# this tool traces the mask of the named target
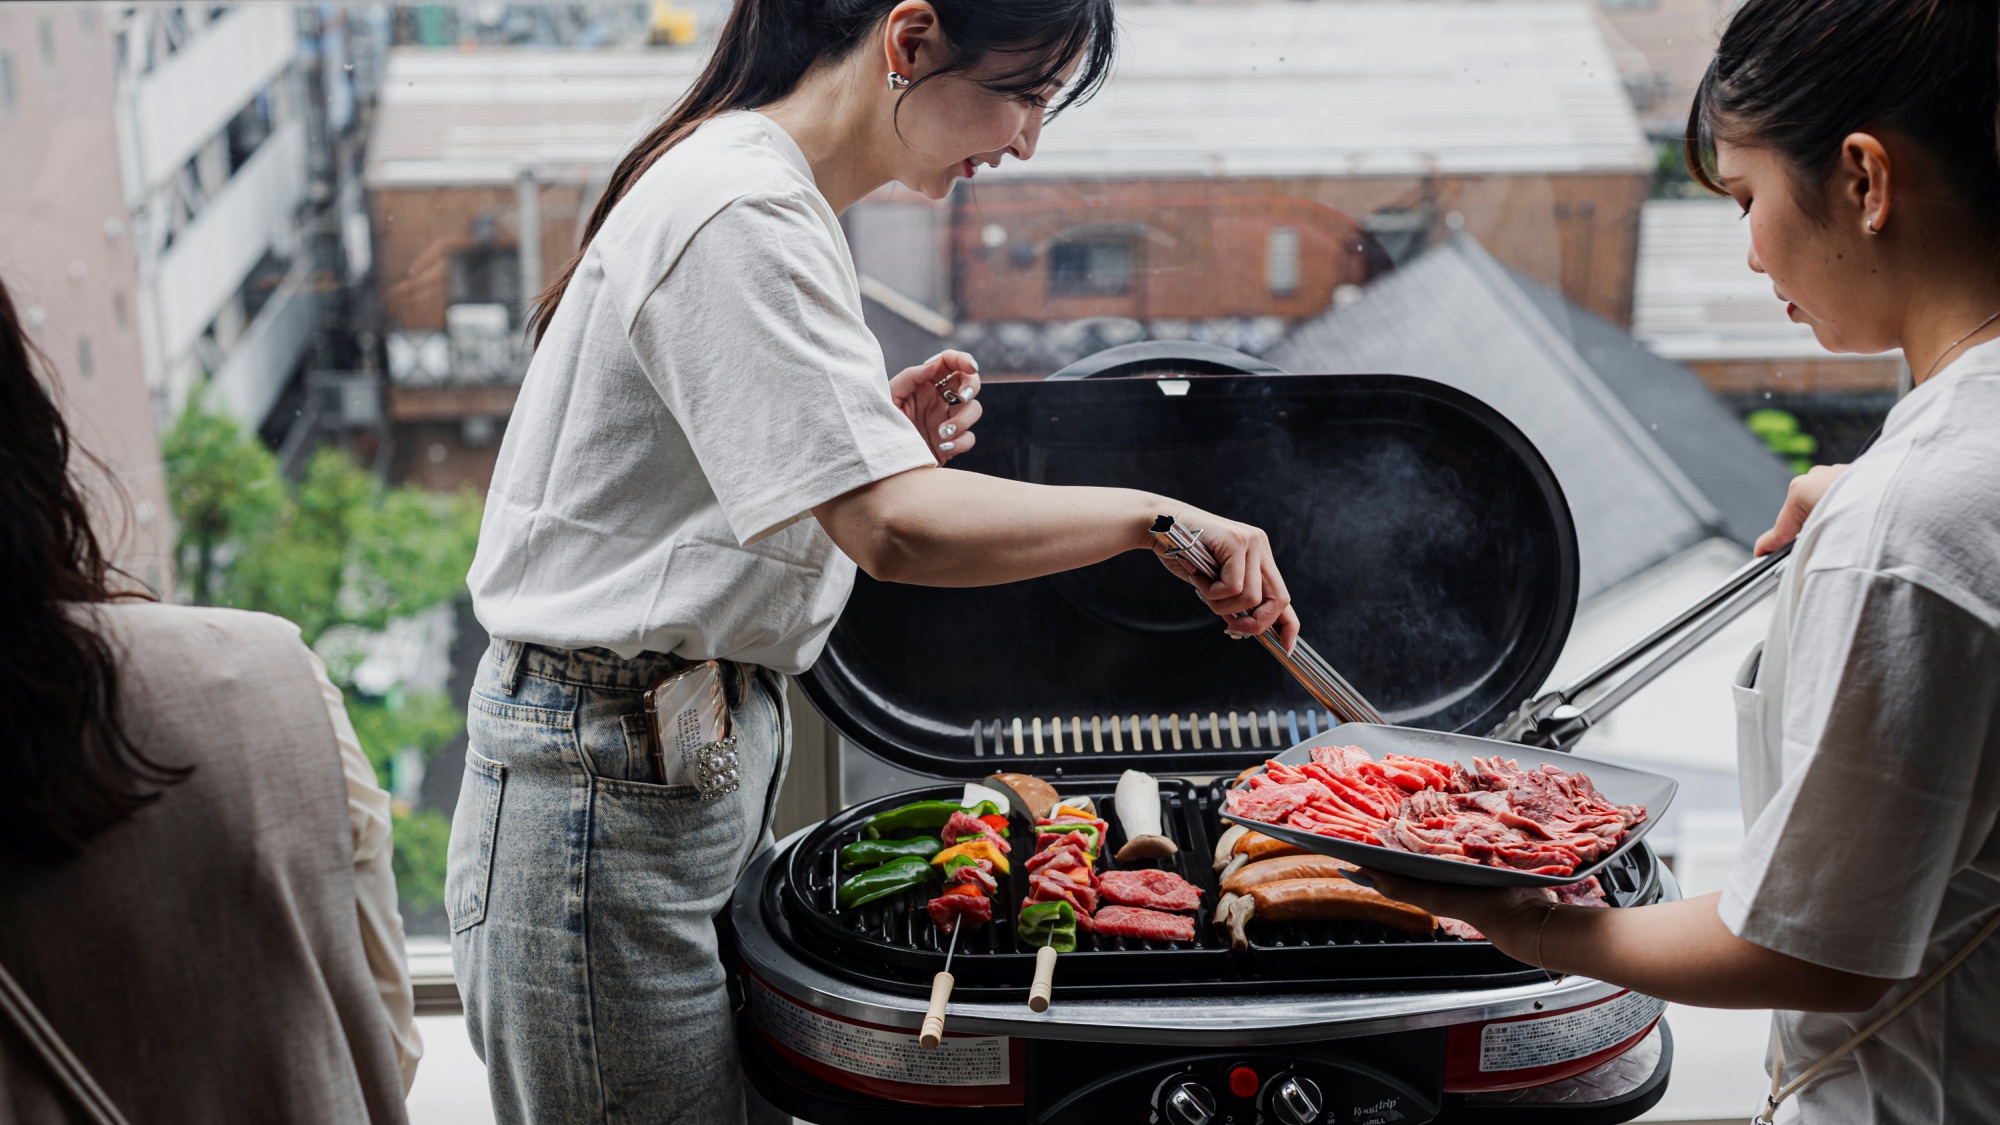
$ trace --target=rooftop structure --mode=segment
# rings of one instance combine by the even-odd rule
[[[1768,278],[1749,269],[1750,231],[1733,200],[1648,201],[1642,212],[1632,334],[1659,356],[1692,365],[1715,389],[1726,393],[1892,391],[1899,365],[1894,358],[1835,354],[1820,346],[1809,326],[1791,321]]]
[[[601,183],[617,160],[659,120],[695,77],[706,60],[705,51],[661,49],[486,48],[461,52],[401,47],[390,53],[386,80],[381,91],[366,180],[371,188],[512,186],[524,170],[543,183]]]
[[[1361,0],[1350,3],[1124,7],[1120,13],[1121,40],[1115,74],[1094,100],[1062,115],[1045,129],[1032,162],[1005,165],[993,175],[1026,178],[1391,176],[1549,173],[1647,173],[1654,160],[1591,7],[1582,0],[1499,0],[1479,4]]]

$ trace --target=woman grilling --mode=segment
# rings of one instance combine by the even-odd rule
[[[1996,159],[1996,6],[1956,0],[1747,0],[1734,16],[1693,104],[1687,150],[1699,178],[1739,202],[1751,231],[1750,268],[1768,275],[1791,315],[1832,351],[1874,353],[1900,347],[1917,385],[1890,413],[1878,441],[1848,468],[1802,478],[1760,553],[1796,539],[1766,643],[1747,662],[1736,689],[1746,841],[1721,894],[1646,908],[1606,910],[1555,905],[1535,891],[1474,891],[1367,873],[1384,893],[1475,925],[1516,959],[1694,1005],[1775,1008],[1774,1076],[1806,1079],[1797,1095],[1807,1123],[1990,1121],[2000,1103],[2000,1026],[1991,1009],[2000,988],[2000,939],[1982,939],[2000,907],[2000,365],[2000,164]],[[1842,1045],[1910,998],[1957,953],[1965,960],[1848,1054]]]
[[[1039,487],[942,467],[973,446],[980,383],[973,357],[953,350],[886,380],[837,216],[890,181],[940,200],[980,167],[1032,156],[1049,105],[1070,106],[1101,82],[1112,58],[1112,0],[738,0],[708,66],[675,110],[621,161],[585,230],[583,249],[536,309],[537,349],[499,456],[470,583],[477,616],[495,640],[473,688],[467,765],[451,843],[447,892],[456,970],[500,1121],[738,1122],[746,1113],[713,921],[770,824],[790,736],[781,678],[813,663],[861,568],[877,579],[937,586],[998,585],[1083,566],[1150,544],[1153,516],[1178,511],[1226,564],[1221,581],[1196,585],[1230,630],[1250,635],[1276,625],[1288,645],[1298,626],[1263,533],[1166,498],[1117,488]],[[734,743],[702,743],[699,776],[672,773],[640,694],[678,675],[713,675]],[[954,621],[935,621],[939,689],[951,690]]]

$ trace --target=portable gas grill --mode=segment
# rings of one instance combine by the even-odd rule
[[[1673,1052],[1660,1001],[1585,978],[1550,979],[1485,943],[1356,923],[1250,923],[1250,949],[1238,954],[1210,917],[1219,882],[1210,864],[1225,782],[1334,723],[1258,645],[1232,643],[1203,604],[1145,553],[1133,552],[1079,572],[996,588],[947,590],[859,581],[847,610],[802,688],[851,744],[902,767],[955,781],[866,802],[790,837],[752,863],[724,917],[725,958],[743,1006],[737,1025],[747,1077],[777,1107],[819,1125],[949,1121],[1325,1125],[1629,1121],[1663,1095]],[[1292,376],[1218,347],[1148,344],[1110,350],[1043,382],[989,384],[979,446],[954,466],[1040,483],[1122,485],[1163,493],[1265,527],[1313,645],[1395,724],[1484,734],[1544,684],[1568,633],[1578,589],[1575,532],[1554,474],[1516,427],[1480,401],[1442,384],[1396,375]],[[1174,870],[1205,891],[1191,943],[1086,936],[1058,962],[1052,1007],[1037,1015],[1025,1003],[1036,954],[1013,933],[1033,838],[1020,843],[988,926],[961,932],[952,970],[958,979],[941,1047],[924,1051],[916,1034],[945,951],[916,891],[850,911],[835,910],[836,854],[873,814],[915,800],[958,797],[964,781],[1003,771],[1035,773],[1067,796],[1091,796],[1111,826],[1108,857],[1125,838],[1111,811],[1116,775],[1131,767],[1159,776]],[[1679,898],[1671,875],[1643,840],[1601,878],[1619,907]]]

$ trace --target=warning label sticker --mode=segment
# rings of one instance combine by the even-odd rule
[[[802,1006],[752,977],[752,1013],[758,1027],[783,1047],[813,1060],[838,1069],[886,1081],[933,1086],[1004,1085],[1010,1081],[1010,1046],[1008,1037],[945,1037],[934,1051],[923,1049],[916,1034],[852,1024]]]
[[[1483,1072],[1529,1069],[1569,1062],[1608,1049],[1638,1034],[1663,1015],[1666,1002],[1628,991],[1599,1004],[1569,1012],[1513,1022],[1490,1024],[1482,1029],[1479,1068]]]

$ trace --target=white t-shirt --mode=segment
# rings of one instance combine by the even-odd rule
[[[804,155],[782,129],[761,114],[740,111],[710,120],[646,171],[593,239],[529,368],[499,454],[469,583],[478,620],[495,637],[564,648],[603,647],[629,657],[643,651],[742,661],[793,674],[811,665],[851,590],[855,568],[810,516],[810,508],[874,481],[937,462],[927,444],[889,398],[882,352],[864,323],[857,277],[837,217],[817,189]]]
[[[1760,664],[1748,662],[1737,686],[1741,784],[1748,834],[1721,898],[1720,917],[1734,933],[1759,945],[1842,971],[1901,980],[1872,1012],[1851,1014],[1777,1013],[1788,1076],[1797,1076],[1897,1001],[2000,906],[2000,491],[2000,341],[1972,349],[1893,408],[1879,441],[1834,484],[1807,522],[1786,570]],[[2000,938],[1990,939],[1930,994],[1799,1094],[1803,1119],[1811,1124],[1971,1122],[2000,1117]]]

